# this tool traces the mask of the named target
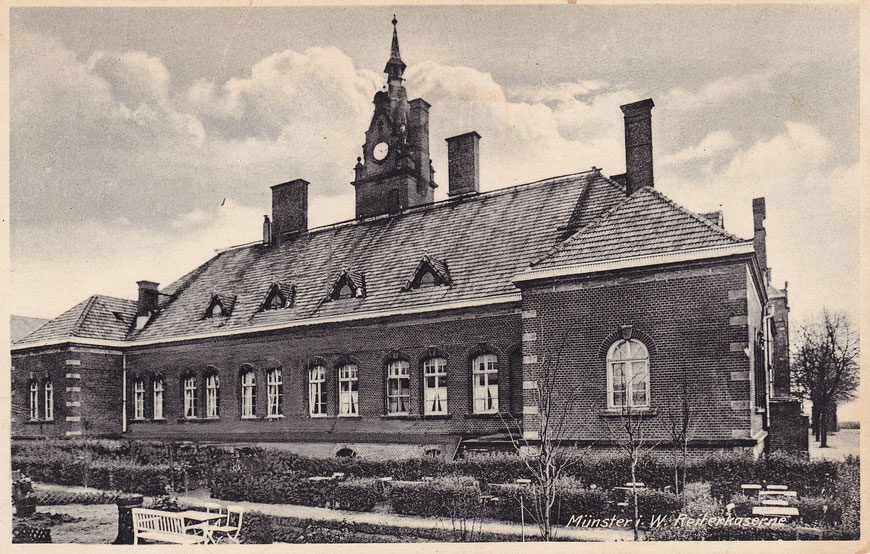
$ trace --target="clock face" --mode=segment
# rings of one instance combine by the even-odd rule
[[[385,142],[380,142],[376,144],[373,150],[373,155],[376,161],[381,161],[385,159],[387,155],[389,150],[389,145]]]

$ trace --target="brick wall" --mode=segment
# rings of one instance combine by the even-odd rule
[[[132,385],[137,377],[146,380],[146,421],[132,422],[132,403],[129,410],[131,436],[206,440],[363,442],[367,441],[431,443],[433,435],[486,434],[505,431],[502,416],[471,416],[470,386],[470,358],[480,351],[490,351],[498,356],[500,409],[506,412],[510,407],[510,358],[520,345],[521,325],[517,305],[497,308],[491,307],[395,318],[358,324],[339,324],[283,330],[272,334],[133,349],[128,352],[129,387],[128,396],[133,401]],[[434,353],[447,358],[448,417],[422,417],[422,360]],[[410,416],[403,417],[385,416],[385,361],[394,354],[410,361]],[[359,366],[359,417],[338,417],[338,366],[350,360]],[[306,363],[319,359],[327,366],[328,418],[311,418],[308,414],[308,379]],[[266,372],[273,367],[281,367],[283,384],[283,419],[267,419]],[[203,375],[210,366],[218,370],[220,381],[220,418],[215,420],[204,419]],[[256,419],[241,419],[240,368],[246,364],[254,368],[256,379]],[[195,420],[184,420],[182,408],[181,374],[191,370],[198,378],[200,416]],[[164,422],[151,421],[151,381],[158,374],[163,376],[165,389]]]
[[[650,411],[645,432],[652,440],[666,440],[670,413],[676,413],[684,383],[692,406],[692,438],[718,441],[730,447],[745,441],[751,447],[752,425],[750,385],[751,361],[744,351],[750,331],[760,320],[760,310],[748,311],[746,263],[733,261],[689,265],[668,269],[623,271],[617,276],[601,276],[538,284],[523,291],[524,385],[527,406],[523,429],[528,433],[538,427],[539,415],[534,414],[535,383],[551,368],[559,385],[555,390],[557,409],[571,405],[563,432],[575,438],[605,440],[620,436],[618,416],[611,415],[607,408],[605,355],[620,325],[629,325],[650,344]]]
[[[12,357],[12,433],[14,437],[48,436],[57,437],[86,435],[93,436],[120,435],[121,367],[121,353],[104,350],[76,347],[44,348],[30,352],[16,352]],[[29,385],[33,379],[39,384],[39,420],[31,421],[29,415]],[[54,395],[54,416],[52,421],[45,421],[44,384],[46,379],[51,379]]]

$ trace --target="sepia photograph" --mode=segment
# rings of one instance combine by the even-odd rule
[[[213,5],[8,7],[8,309],[10,389],[4,389],[12,513],[2,542],[66,545],[227,545],[409,543],[442,551],[480,543],[633,543],[625,551],[676,541],[765,541],[780,547],[821,540],[831,552],[855,552],[860,543],[860,375],[861,273],[860,24],[867,8],[858,3],[752,4],[267,5],[257,0]]]

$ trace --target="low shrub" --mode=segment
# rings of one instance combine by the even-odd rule
[[[603,517],[611,512],[611,503],[606,492],[595,489],[583,489],[578,482],[562,481],[556,486],[560,488],[556,495],[556,499],[551,511],[551,519],[554,524],[566,525],[575,516]],[[488,510],[491,516],[505,521],[534,523],[538,520],[535,497],[539,489],[533,486],[508,485],[493,485],[489,491],[500,499]]]
[[[116,502],[119,493],[111,491],[89,491],[85,492],[50,489],[37,489],[35,493],[38,505],[58,505],[79,504],[88,505],[111,504]]]
[[[336,485],[333,491],[332,506],[337,509],[366,512],[372,511],[375,505],[385,500],[385,497],[381,483],[373,479],[361,479],[341,482]]]
[[[789,503],[798,509],[801,519],[805,525],[818,526],[829,526],[838,525],[842,522],[843,511],[841,505],[829,498],[819,497],[801,497]]]
[[[475,516],[480,505],[480,491],[476,481],[469,477],[458,477],[454,478],[438,478],[428,482],[413,483],[405,482],[392,482],[389,488],[388,497],[393,513],[431,517],[469,518]]]

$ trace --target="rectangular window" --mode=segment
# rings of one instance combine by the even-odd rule
[[[410,409],[410,395],[409,372],[409,366],[408,362],[401,360],[392,361],[388,366],[387,379],[387,413],[393,415],[408,414]]]
[[[446,361],[442,358],[432,358],[424,361],[424,415],[438,415],[447,413],[447,382]]]
[[[283,393],[282,374],[280,369],[274,369],[269,372],[267,377],[268,417],[277,417],[282,415],[282,401]]]
[[[163,419],[163,406],[164,384],[162,379],[156,379],[153,384],[153,418],[157,420]]]
[[[38,385],[36,381],[32,381],[30,385],[30,394],[29,398],[30,418],[32,420],[39,420],[39,396]]]
[[[197,409],[196,378],[192,376],[184,378],[183,383],[184,417],[190,419],[196,418]]]
[[[358,366],[349,364],[342,366],[339,370],[339,415],[344,416],[353,416],[358,415],[358,399],[359,395],[358,376]]]
[[[241,412],[242,418],[254,418],[256,414],[255,405],[255,376],[254,371],[247,371],[242,374],[241,387],[241,392],[242,408]]]
[[[135,381],[134,382],[134,419],[139,420],[145,419],[145,383],[140,379]]]
[[[53,421],[53,409],[54,405],[53,392],[53,386],[51,381],[45,381],[44,386],[44,396],[45,404],[44,408],[46,421]]]
[[[311,417],[323,417],[327,415],[326,374],[326,369],[320,365],[309,369],[309,413]]]
[[[206,378],[206,417],[211,418],[219,418],[219,378],[217,374],[211,373]]]
[[[496,366],[497,358],[494,354],[485,354],[475,358],[472,363],[473,395],[473,411],[478,414],[493,413],[497,413],[498,409],[498,371]]]

